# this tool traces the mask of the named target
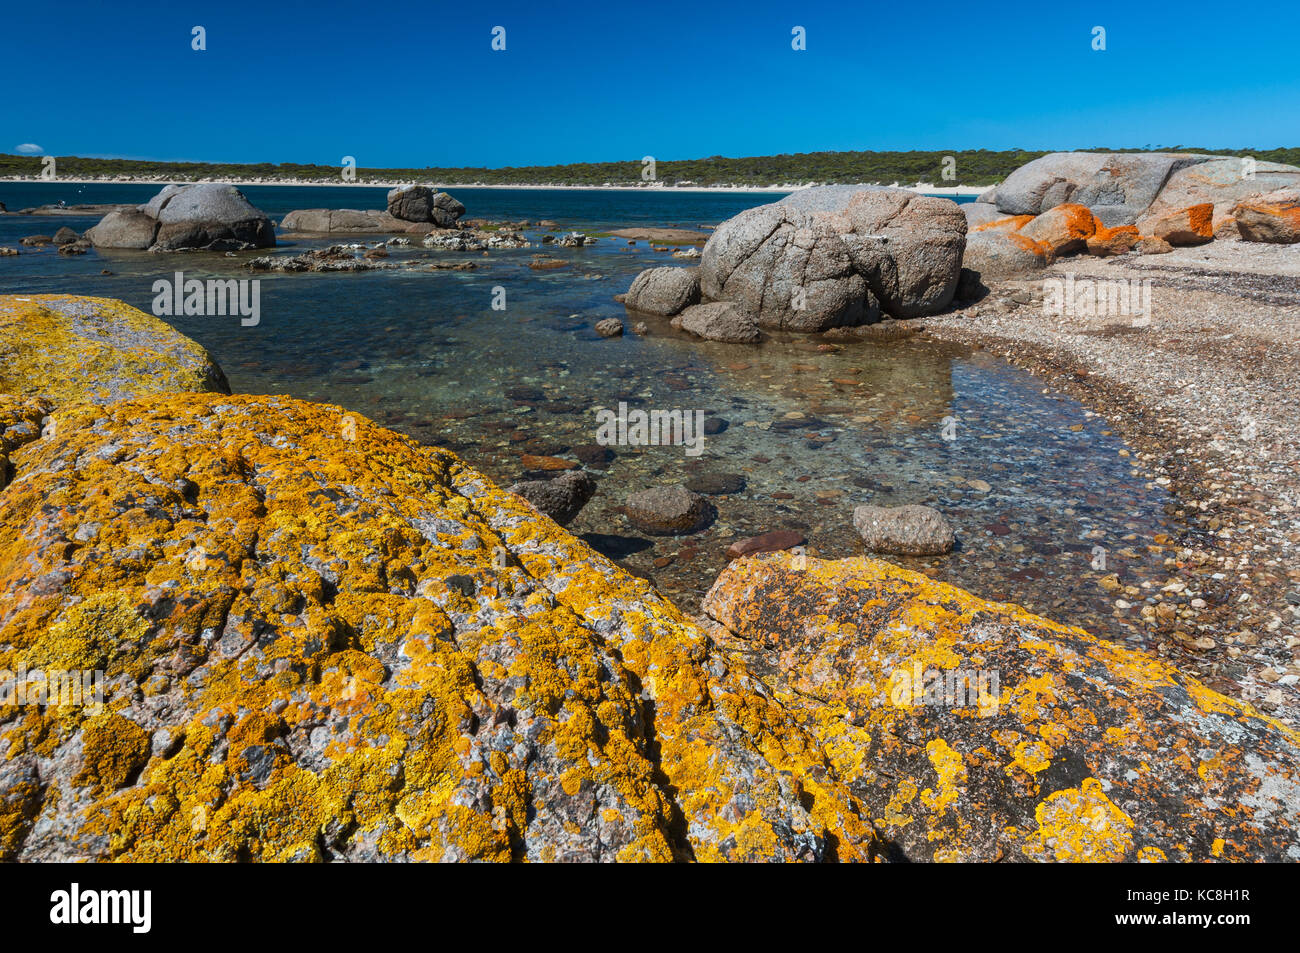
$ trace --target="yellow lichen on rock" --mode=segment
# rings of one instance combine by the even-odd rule
[[[24,397],[46,396],[56,404],[80,400],[103,402],[161,392],[229,392],[225,377],[203,348],[161,321],[115,299],[65,295],[17,295],[0,295],[0,393]]]

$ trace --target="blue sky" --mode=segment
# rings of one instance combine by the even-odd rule
[[[420,2],[111,3],[63,0],[6,5],[0,37],[0,57],[11,80],[0,109],[0,152],[33,142],[48,153],[221,161],[293,161],[335,164],[350,154],[363,166],[489,166],[861,149],[1070,148],[1187,144],[1226,148],[1300,146],[1300,70],[1283,8],[1236,17],[1219,2],[1190,0],[1173,8],[1141,2],[1003,3],[747,2],[743,3],[555,2]],[[206,27],[207,51],[191,50],[191,27]],[[807,51],[791,50],[791,29],[806,27]],[[491,29],[506,27],[506,52],[491,50]],[[1091,49],[1093,26],[1106,27],[1106,51]]]

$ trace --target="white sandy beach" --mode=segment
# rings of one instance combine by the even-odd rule
[[[468,189],[516,189],[594,191],[642,191],[694,193],[728,193],[783,194],[825,183],[809,183],[762,186],[672,186],[660,184],[632,185],[598,185],[448,183],[410,180],[356,181],[352,182],[311,180],[209,179],[183,180],[179,179],[115,177],[89,179],[60,177],[55,180],[43,180],[39,178],[11,176],[0,178],[0,182],[83,184],[164,185],[172,183],[187,184],[218,182],[239,186],[272,186],[392,188],[404,185],[423,184],[443,190]],[[905,185],[894,183],[855,183],[862,185],[886,185],[924,194],[950,196],[973,196],[984,192],[989,186],[957,186],[939,187],[924,183]]]

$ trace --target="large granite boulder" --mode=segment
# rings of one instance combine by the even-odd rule
[[[913,861],[1300,861],[1300,734],[1244,704],[1227,699],[1164,661],[1030,614],[1014,605],[991,603],[924,576],[869,559],[827,561],[781,553],[732,561],[705,598],[704,611],[719,624],[709,633],[727,667],[756,683],[825,747],[825,777],[848,785],[897,859]]]
[[[1,295],[0,300],[0,393],[33,397],[41,395],[58,404],[83,401],[102,403],[132,397],[169,392],[230,392],[225,376],[203,348],[162,321],[114,299],[64,295]]]
[[[85,234],[96,247],[139,249],[150,248],[162,251],[194,249],[221,250],[275,247],[274,226],[265,214],[251,205],[241,191],[233,186],[215,183],[203,183],[192,185],[169,185],[136,210],[114,210]]]
[[[387,212],[398,220],[421,223],[431,223],[444,228],[454,226],[466,210],[464,205],[445,192],[436,192],[425,186],[407,185],[391,189],[387,196]]]
[[[87,230],[85,235],[96,247],[117,249],[146,250],[153,246],[158,230],[158,220],[138,208],[111,211],[96,225]]]
[[[800,190],[773,204],[753,208],[720,224],[706,245],[701,260],[701,290],[706,301],[730,300],[754,316],[761,327],[801,331],[819,331],[877,321],[881,310],[900,319],[935,313],[947,307],[956,291],[967,224],[957,204],[896,189],[853,186],[828,186]]]
[[[667,267],[657,267],[644,270],[636,276],[622,303],[630,310],[660,316],[670,316],[678,314],[686,308],[700,301],[700,272],[698,268]]]
[[[1251,162],[1241,158],[1217,158],[1179,170],[1171,176],[1147,211],[1147,218],[1154,219],[1169,213],[1207,203],[1213,204],[1213,229],[1216,233],[1231,223],[1233,209],[1239,203],[1278,189],[1300,187],[1300,168],[1284,164],[1258,161]],[[1143,234],[1152,234],[1141,220],[1137,223]]]
[[[885,313],[900,319],[937,313],[948,306],[955,292],[967,228],[967,219],[957,204],[947,199],[919,195],[902,189],[849,186],[829,186],[796,191],[777,203],[811,212],[818,221],[831,223],[845,244],[857,269]]]
[[[856,272],[848,248],[830,224],[819,221],[809,212],[788,205],[770,204],[747,210],[720,224],[706,244],[702,255],[700,269],[702,295],[709,300],[730,300],[752,315],[761,327],[798,331],[821,331],[832,327],[862,324],[870,309],[866,281]]]
[[[1015,170],[997,189],[994,197],[998,208],[1005,213],[1038,215],[1066,202],[1086,206],[1108,227],[1134,224],[1152,203],[1171,176],[1179,171],[1215,159],[1207,155],[1176,153],[1111,153],[1065,152],[1040,157]]]

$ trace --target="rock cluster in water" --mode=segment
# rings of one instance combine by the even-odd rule
[[[254,207],[237,187],[215,183],[169,185],[148,202],[137,207],[112,211],[85,235],[96,247],[164,251],[199,249],[221,251],[274,247],[276,243],[273,223],[266,215]]]

